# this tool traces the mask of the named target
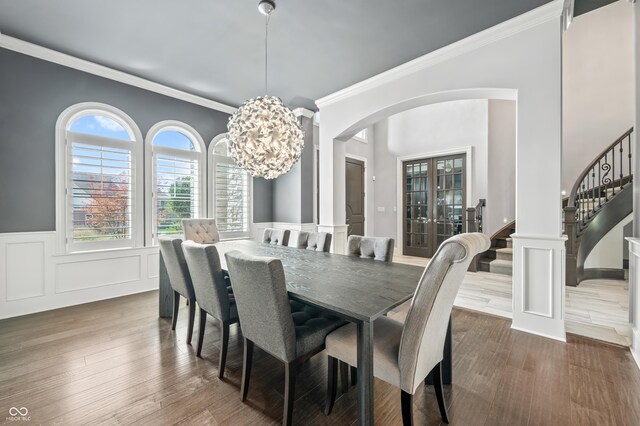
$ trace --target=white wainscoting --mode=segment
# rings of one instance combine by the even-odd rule
[[[640,369],[640,292],[638,288],[640,281],[640,239],[636,238],[627,238],[629,245],[629,296],[630,320],[632,327],[632,338],[630,350],[637,365]]]
[[[513,315],[512,328],[563,341],[566,340],[564,321],[565,287],[565,237],[548,237],[526,236],[514,234],[513,239],[514,260],[513,277],[514,282],[513,303]]]
[[[158,278],[159,256],[157,247],[102,251],[54,256],[56,238],[55,232],[33,232],[31,233],[10,233],[0,234],[0,319],[12,317],[151,290],[158,288]]]
[[[268,228],[285,229],[302,231],[311,232],[317,232],[318,228],[317,224],[311,223],[295,223],[273,222],[263,222],[259,223],[253,223],[252,230],[252,237],[254,240],[261,241],[263,236],[264,229]]]

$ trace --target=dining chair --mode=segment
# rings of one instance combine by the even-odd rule
[[[265,228],[263,234],[263,238],[262,242],[271,244],[276,245],[286,246],[288,242],[289,230],[270,228]]]
[[[201,219],[182,219],[182,224],[185,240],[194,241],[197,243],[208,244],[220,241],[219,233],[214,219],[206,218]]]
[[[321,252],[329,252],[331,247],[332,235],[331,233],[321,232],[310,232],[307,240],[306,249]]]
[[[219,356],[218,377],[222,378],[224,374],[229,338],[229,331],[230,325],[238,322],[238,315],[233,293],[230,285],[221,267],[220,259],[217,248],[211,244],[201,244],[191,241],[184,241],[182,246],[191,277],[199,309],[199,324],[197,356],[201,356],[207,317],[208,314],[217,319],[220,324],[221,332],[221,347]]]
[[[378,237],[367,237],[355,235],[348,236],[347,247],[347,255],[363,258],[369,258],[387,262],[391,262],[393,258],[394,242],[394,238]],[[357,371],[354,365],[349,369],[346,363],[341,361],[339,367],[343,394],[348,391],[349,382],[347,378],[350,370],[350,379],[351,385],[357,384]]]
[[[414,294],[405,323],[383,316],[374,322],[373,361],[373,371],[375,376],[401,389],[401,401],[403,425],[413,425],[412,404],[413,394],[431,371],[442,421],[448,423],[448,415],[443,392],[441,367],[445,338],[453,303],[471,260],[478,254],[487,250],[490,246],[490,240],[486,235],[479,233],[466,233],[453,236],[442,243],[425,269]],[[328,357],[328,383],[325,413],[330,415],[335,399],[336,393],[337,359],[355,366],[357,362],[357,333],[355,324],[350,324],[329,334],[326,339],[326,350]]]
[[[173,290],[173,300],[172,331],[176,328],[178,314],[179,310],[180,296],[186,297],[189,307],[189,318],[187,336],[187,344],[191,344],[195,314],[195,306],[196,298],[192,281],[182,248],[182,239],[178,238],[168,238],[164,237],[159,239],[160,249],[165,265],[171,286]]]
[[[289,247],[297,248],[301,249],[307,247],[307,242],[309,237],[309,233],[304,231],[290,230],[287,245]]]
[[[393,257],[394,245],[394,238],[374,237],[366,237],[354,235],[348,236],[347,247],[347,254],[350,256],[355,256],[363,258],[370,258],[391,262]]]
[[[283,425],[291,425],[292,419],[296,376],[303,362],[324,349],[324,341],[327,334],[346,323],[342,320],[316,308],[293,312],[288,296],[284,270],[281,261],[275,258],[253,256],[237,251],[232,251],[225,254],[233,288],[244,339],[243,369],[241,387],[241,401],[246,401],[250,378],[254,344],[285,364],[285,389],[284,396]]]

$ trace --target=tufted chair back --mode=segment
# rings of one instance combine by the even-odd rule
[[[221,266],[219,255],[216,247],[212,244],[200,244],[193,241],[186,241],[182,243],[182,247],[192,280],[194,289],[199,306],[207,312],[222,321],[230,321],[230,301],[226,282]]]
[[[203,218],[205,219],[182,219],[182,224],[185,240],[192,241],[202,244],[214,243],[220,241],[219,233],[214,219]]]
[[[288,230],[269,228],[265,228],[263,235],[263,242],[275,245],[287,245],[290,231]]]
[[[332,234],[324,232],[310,232],[307,240],[306,249],[315,251],[324,252],[329,252],[331,246]]]
[[[160,249],[168,274],[171,286],[176,292],[189,299],[193,299],[195,295],[191,278],[182,248],[182,239],[178,238],[159,238]]]
[[[367,237],[352,235],[348,237],[347,248],[347,254],[350,256],[355,256],[363,258],[371,258],[388,262],[391,262],[393,257],[394,243],[394,239],[390,238],[376,237]]]
[[[286,362],[296,360],[296,343],[295,326],[292,316],[286,285],[284,269],[280,260],[275,258],[253,256],[236,250],[225,254],[229,273],[237,306],[239,319],[242,325],[243,336],[271,354]]]
[[[307,241],[309,237],[309,233],[304,231],[290,230],[287,245],[289,247],[299,248],[301,249],[307,247]]]
[[[411,395],[437,363],[442,360],[445,339],[450,315],[454,301],[471,260],[478,254],[487,250],[490,246],[490,239],[482,233],[466,233],[453,236],[442,243],[425,269],[414,294],[404,325],[398,355],[398,364],[400,372],[400,388]]]

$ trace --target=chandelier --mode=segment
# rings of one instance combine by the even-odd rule
[[[246,100],[229,119],[227,136],[230,155],[239,166],[255,177],[263,177],[267,179],[273,179],[289,171],[294,164],[300,159],[304,143],[304,134],[294,113],[284,105],[280,98],[274,96],[267,95]],[[265,93],[267,93],[268,26],[270,14],[275,8],[275,3],[271,0],[261,0],[258,6],[260,12],[266,16],[265,43]]]

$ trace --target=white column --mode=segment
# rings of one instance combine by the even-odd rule
[[[631,352],[639,368],[640,368],[640,314],[639,310],[640,302],[640,293],[638,290],[638,282],[640,282],[640,238],[626,238],[629,242],[629,283],[630,299],[629,301],[632,332]]]
[[[347,235],[345,187],[345,142],[334,140],[330,129],[322,127],[322,123],[319,130],[319,152],[320,158],[319,167],[320,215],[318,228],[319,232],[327,232],[332,234],[332,244],[331,251],[335,253],[345,253]]]

